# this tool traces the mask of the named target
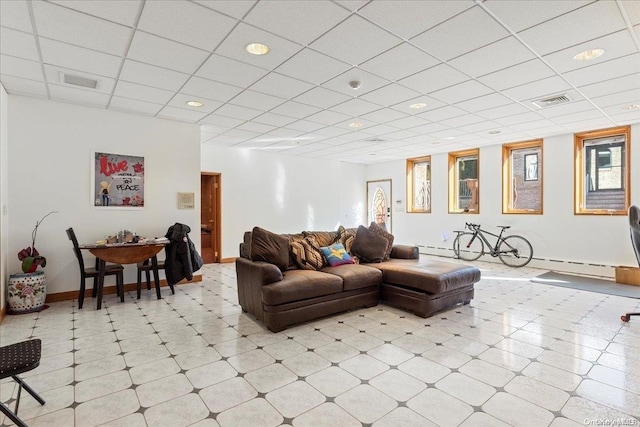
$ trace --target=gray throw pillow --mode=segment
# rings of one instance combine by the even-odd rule
[[[385,238],[370,230],[361,224],[357,230],[355,238],[351,247],[351,253],[359,258],[361,263],[378,263],[383,261],[388,242]]]
[[[258,227],[254,227],[252,232],[250,256],[252,261],[264,261],[275,265],[283,272],[288,269],[289,259],[289,243],[288,239],[280,235]]]

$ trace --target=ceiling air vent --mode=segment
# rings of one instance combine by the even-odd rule
[[[375,138],[366,139],[363,141],[368,142],[377,143],[382,142],[385,140],[383,139],[373,137]]]
[[[533,101],[532,103],[539,108],[544,108],[554,106],[560,104],[567,103],[573,101],[565,94],[557,95],[550,97]]]
[[[98,85],[98,81],[96,80],[90,79],[83,77],[78,76],[64,73],[60,73],[60,79],[62,83],[94,89],[96,89]]]

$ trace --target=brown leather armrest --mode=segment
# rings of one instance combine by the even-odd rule
[[[417,246],[399,245],[394,245],[391,252],[390,257],[397,259],[419,259],[419,251]]]

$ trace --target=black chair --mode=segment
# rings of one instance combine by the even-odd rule
[[[75,234],[73,228],[66,229],[67,237],[73,242],[73,249],[79,264],[81,277],[80,290],[78,300],[78,308],[82,310],[85,293],[86,281],[87,278],[93,278],[93,282],[92,297],[96,297],[97,284],[99,275],[98,266],[98,262],[96,259],[96,264],[94,268],[86,268],[84,264],[84,260]],[[122,302],[124,302],[124,286],[123,273],[124,267],[119,264],[107,264],[105,268],[105,276],[112,275],[116,275],[116,289],[117,293],[120,297]]]
[[[18,390],[14,412],[11,411],[8,406],[0,401],[0,411],[6,415],[13,423],[20,427],[29,427],[18,416],[18,412],[22,388],[23,388],[41,404],[45,405],[45,400],[40,396],[17,375],[32,370],[39,366],[41,354],[41,339],[33,339],[10,345],[0,348],[0,379],[11,377],[18,385]]]
[[[639,265],[640,267],[640,208],[634,205],[629,207],[628,215],[630,230],[630,235],[632,243],[633,248]],[[621,316],[621,320],[625,322],[630,321],[631,316],[640,316],[640,312],[636,312],[634,313],[626,313]]]
[[[153,270],[153,266],[152,259],[147,259],[147,260],[137,263],[137,299],[141,299],[141,292],[142,274],[144,271],[146,280],[147,290],[151,290],[151,273]],[[164,270],[165,266],[164,261],[157,261],[158,270]],[[176,294],[175,293],[173,285],[170,285],[171,290],[172,294]],[[159,278],[154,273],[154,281],[158,282]]]

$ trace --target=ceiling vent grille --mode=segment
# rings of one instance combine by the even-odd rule
[[[96,89],[98,85],[98,81],[96,80],[74,75],[64,73],[60,73],[60,78],[61,82],[66,84],[84,87],[87,88]]]
[[[573,101],[570,97],[565,94],[561,95],[557,95],[550,97],[537,100],[532,102],[536,106],[539,108],[544,108],[566,103]]]
[[[377,143],[384,142],[384,139],[374,137],[374,138],[367,139],[363,140],[366,142]]]

